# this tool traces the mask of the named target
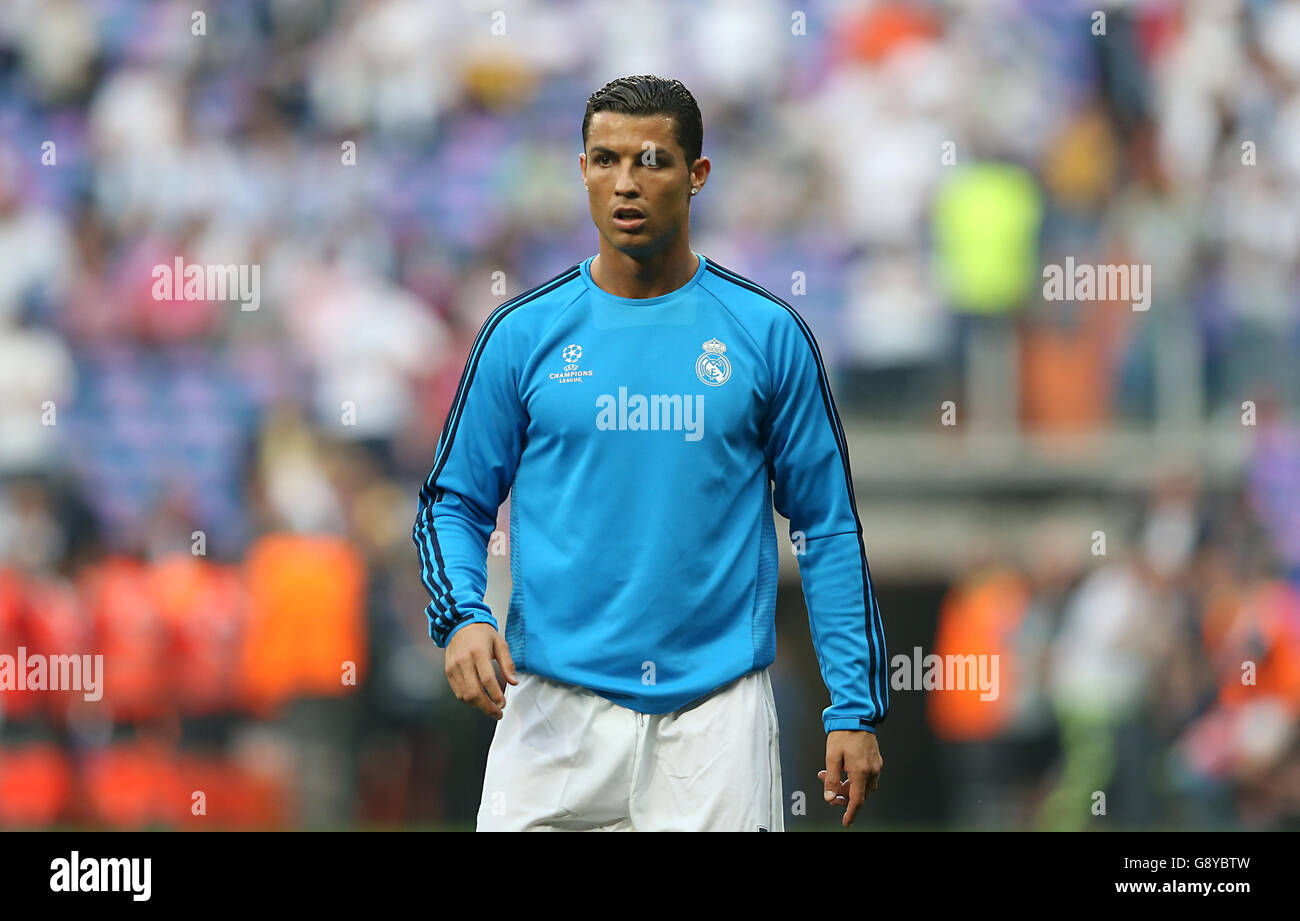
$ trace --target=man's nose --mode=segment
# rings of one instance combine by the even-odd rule
[[[615,193],[622,196],[635,197],[639,192],[638,186],[632,177],[631,169],[626,169],[620,173],[615,186]]]

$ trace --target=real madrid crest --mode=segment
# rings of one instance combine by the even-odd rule
[[[701,381],[710,386],[719,386],[726,382],[731,375],[731,366],[729,360],[725,357],[726,347],[722,342],[715,338],[703,343],[703,353],[696,359],[695,368],[697,375]]]

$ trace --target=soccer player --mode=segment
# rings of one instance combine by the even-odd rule
[[[885,636],[868,569],[844,434],[817,344],[796,310],[755,283],[690,249],[689,205],[710,174],[697,101],[679,81],[637,75],[614,80],[588,98],[579,164],[598,238],[598,253],[500,306],[485,321],[472,348],[419,500],[413,536],[430,602],[426,610],[432,639],[446,648],[445,673],[456,696],[498,719],[487,761],[477,830],[784,830],[777,720],[767,668],[774,660],[778,553],[772,506],[791,522],[814,645],[831,703],[821,714],[826,735],[824,798],[851,823],[883,768],[874,730],[888,711]],[[504,634],[485,602],[487,544],[508,493],[512,587]]]

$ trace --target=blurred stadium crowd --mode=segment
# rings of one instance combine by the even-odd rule
[[[1300,347],[1300,2],[1139,2],[1108,7],[1104,37],[1087,10],[1053,2],[939,3],[735,0],[481,4],[414,0],[222,0],[196,29],[192,4],[130,0],[12,0],[0,7],[0,651],[103,652],[105,698],[0,691],[0,826],[271,827],[469,821],[476,807],[482,721],[449,695],[427,627],[409,527],[471,341],[493,307],[596,251],[576,166],[585,97],[615,75],[650,72],[680,77],[700,100],[714,173],[695,206],[693,248],[791,299],[817,332],[847,423],[929,431],[940,399],[960,399],[973,335],[990,324],[1016,335],[1020,392],[1014,415],[1024,431],[1104,431],[1161,422],[1161,348],[1180,341],[1174,390],[1196,394],[1183,425],[1235,424],[1247,399],[1259,406],[1249,459],[1231,496],[1208,498],[1194,477],[1164,481],[1127,546],[1078,564],[1054,537],[1021,558],[988,558],[955,576],[938,613],[934,652],[1001,655],[1003,695],[991,703],[959,691],[928,694],[925,718],[947,751],[956,790],[945,824],[1011,827],[1090,828],[1095,790],[1112,793],[1108,814],[1129,825],[1272,827],[1300,821]],[[1080,262],[1151,265],[1155,286],[1149,314],[1121,302],[1044,302],[1040,268],[1069,256]],[[152,270],[180,256],[190,263],[260,265],[261,304],[154,298]],[[509,566],[489,560],[498,602]],[[936,616],[881,606],[886,620]],[[790,296],[792,272],[806,277],[807,295]]]
[[[1019,553],[978,555],[943,596],[933,652],[939,656],[998,656],[996,698],[982,699],[979,689],[929,691],[925,699],[927,719],[938,738],[950,746],[946,768],[955,791],[952,821],[964,827],[1085,830],[1106,815],[1123,827],[1216,829],[1294,827],[1300,808],[1300,749],[1295,735],[1300,694],[1300,579],[1279,576],[1276,555],[1259,523],[1256,491],[1245,500],[1205,498],[1195,475],[1176,473],[1160,478],[1123,549],[1081,561],[1075,533],[1046,523]],[[1297,485],[1293,466],[1288,489]]]

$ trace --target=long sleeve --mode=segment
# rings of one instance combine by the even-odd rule
[[[884,627],[873,591],[854,497],[846,442],[816,342],[802,318],[788,308],[789,316],[781,319],[773,333],[769,403],[761,429],[776,510],[790,521],[792,539],[802,533],[804,550],[798,561],[813,643],[832,705],[823,711],[824,730],[869,730],[886,718],[889,704]]]
[[[426,610],[430,635],[437,645],[445,646],[457,629],[472,622],[498,625],[483,597],[487,586],[487,550],[499,508],[511,488],[524,441],[527,417],[518,395],[518,370],[511,361],[508,332],[502,325],[510,311],[504,306],[493,313],[482,327],[471,350],[456,395],[439,440],[433,467],[420,492],[413,533],[423,582],[432,599]]]

